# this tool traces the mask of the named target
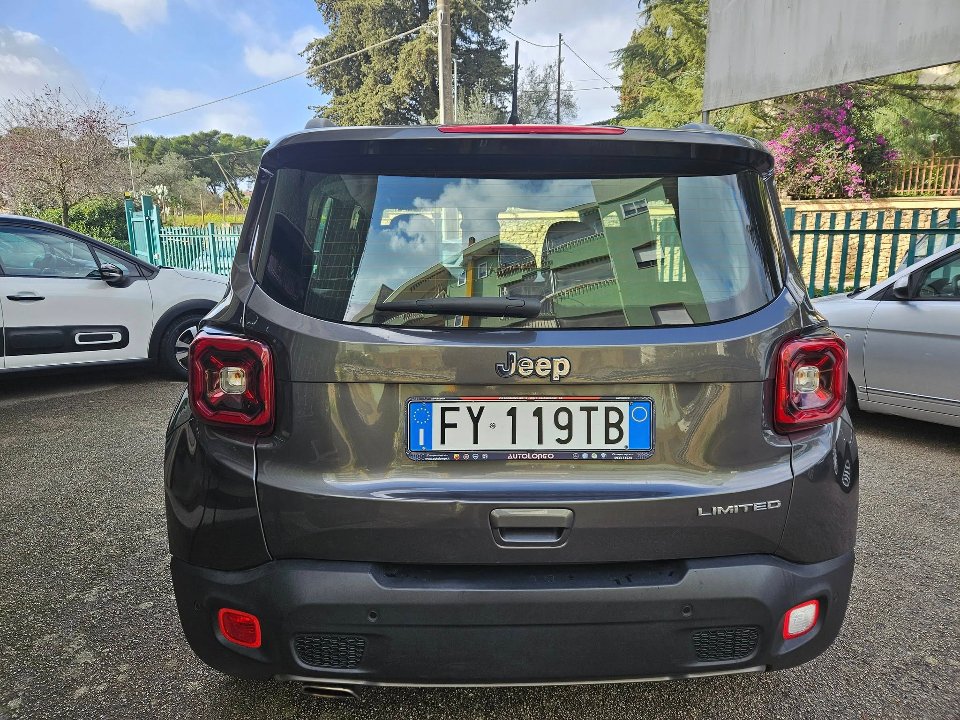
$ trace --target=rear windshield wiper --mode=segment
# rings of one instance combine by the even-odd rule
[[[399,312],[411,312],[427,314],[464,315],[490,317],[504,317],[535,318],[541,313],[541,301],[537,298],[481,297],[449,297],[412,300],[387,301],[375,304],[376,311]]]

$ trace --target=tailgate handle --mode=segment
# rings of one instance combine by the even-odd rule
[[[492,510],[490,520],[497,543],[504,545],[554,545],[562,543],[573,524],[574,514],[572,510],[557,508],[511,508]]]

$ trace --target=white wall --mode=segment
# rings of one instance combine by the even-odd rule
[[[842,83],[923,68],[960,60],[960,0],[710,0],[704,98],[704,109],[714,109]]]

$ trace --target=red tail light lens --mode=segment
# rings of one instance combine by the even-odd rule
[[[260,624],[256,616],[245,612],[222,607],[218,613],[218,622],[221,633],[230,642],[241,646],[255,648],[260,647],[262,640]]]
[[[274,418],[274,377],[271,351],[266,344],[249,338],[200,332],[190,347],[189,386],[191,405],[195,415],[200,420],[217,424],[255,428],[261,433],[269,432]]]
[[[576,126],[554,125],[519,125],[506,124],[504,125],[483,125],[439,126],[439,131],[443,133],[513,134],[564,134],[587,135],[618,135],[626,133],[623,127],[609,126]]]
[[[838,336],[832,335],[812,338],[794,338],[784,343],[780,349],[776,379],[774,421],[778,432],[785,433],[823,425],[832,421],[842,412],[846,398],[847,360],[845,344]]]

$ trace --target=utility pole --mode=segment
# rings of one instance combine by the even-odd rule
[[[437,0],[438,24],[438,75],[440,123],[445,124],[451,123],[453,119],[452,59],[451,26],[447,0]]]
[[[131,142],[129,132],[129,124],[123,123],[126,136],[126,145],[131,185],[131,198],[135,198],[136,191],[132,161]]]
[[[557,75],[556,111],[556,124],[561,125],[561,74],[562,52],[562,46],[563,42],[562,37],[562,33],[558,33],[558,52]]]
[[[519,57],[519,39],[515,43],[515,55],[513,75],[512,104],[511,113],[506,123],[514,125],[521,123],[518,112],[518,79]]]
[[[458,83],[458,59],[453,58],[453,116],[454,122],[458,121],[459,100]]]

